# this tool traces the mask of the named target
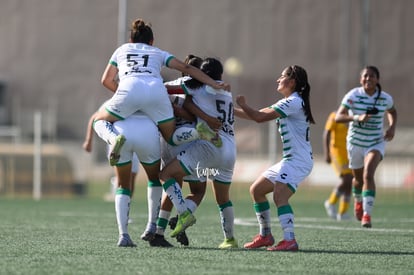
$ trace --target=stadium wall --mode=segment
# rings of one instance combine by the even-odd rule
[[[331,110],[338,108],[339,100],[346,91],[358,84],[358,74],[364,64],[374,64],[380,68],[382,87],[393,94],[399,113],[399,127],[412,129],[411,104],[414,100],[414,78],[410,76],[414,69],[414,37],[412,29],[414,18],[411,13],[414,9],[414,1],[406,0],[347,1],[335,0],[264,0],[260,1],[240,0],[177,0],[173,1],[155,0],[128,1],[127,26],[138,16],[152,23],[155,34],[155,45],[167,50],[182,59],[189,53],[219,57],[223,62],[231,57],[237,58],[243,66],[243,72],[237,76],[224,75],[225,80],[231,83],[235,94],[245,94],[252,105],[258,107],[266,106],[280,98],[275,92],[275,81],[283,67],[292,64],[300,64],[308,70],[310,82],[312,87],[311,102],[317,124],[313,128],[311,137],[316,154],[320,154],[322,146],[321,136],[325,119]],[[22,130],[23,136],[30,139],[33,131],[32,115],[35,110],[42,110],[46,115],[45,135],[53,141],[72,140],[81,142],[89,117],[111,94],[100,85],[100,78],[108,59],[117,45],[118,1],[108,0],[54,0],[2,0],[0,12],[0,82],[5,83],[0,102],[7,110],[2,117],[6,124],[18,125]],[[268,141],[267,128],[237,119],[239,147],[239,154],[256,155],[266,154]],[[167,69],[162,72],[167,81],[179,75]]]

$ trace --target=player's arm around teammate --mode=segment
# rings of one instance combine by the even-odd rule
[[[209,87],[191,79],[186,84],[186,94],[193,94],[193,101],[202,111],[213,117],[219,117],[223,125],[217,133],[221,138],[223,142],[222,147],[218,148],[209,143],[202,140],[194,141],[186,150],[181,153],[161,171],[160,178],[164,183],[164,189],[174,204],[178,213],[180,213],[176,229],[170,235],[175,236],[189,226],[195,223],[195,219],[185,202],[178,196],[180,188],[178,182],[184,176],[190,174],[194,176],[201,177],[209,176],[213,181],[213,189],[220,212],[222,230],[224,235],[225,240],[218,247],[224,249],[234,248],[238,246],[237,242],[234,237],[234,212],[232,203],[229,194],[236,156],[236,150],[233,125],[234,121],[232,109],[233,105],[231,93],[224,91],[208,91]],[[217,59],[211,58],[206,58],[201,66],[201,70],[206,72],[209,76],[220,82],[223,71],[221,63]]]
[[[148,115],[157,125],[166,141],[176,145],[201,138],[208,138],[212,135],[204,135],[195,129],[176,129],[173,111],[166,92],[161,75],[161,70],[163,66],[180,71],[206,84],[218,89],[223,88],[225,84],[216,82],[206,74],[194,66],[184,63],[168,52],[153,46],[154,38],[152,27],[139,18],[133,22],[130,34],[130,41],[117,48],[112,55],[109,62],[104,71],[101,81],[104,86],[115,94],[105,106],[105,110],[99,111],[95,119],[94,128],[99,137],[111,145],[110,164],[115,165],[118,161],[120,151],[126,138],[114,131],[112,123],[119,120],[123,120],[137,111],[141,111]],[[119,82],[115,81],[119,75]]]

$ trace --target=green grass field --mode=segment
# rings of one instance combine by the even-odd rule
[[[331,188],[302,186],[291,201],[295,216],[296,234],[300,249],[298,253],[280,252],[268,252],[264,250],[247,251],[241,248],[225,252],[216,248],[224,239],[220,228],[218,211],[209,188],[205,201],[196,212],[197,224],[187,230],[190,241],[190,247],[179,247],[175,239],[166,238],[176,247],[172,248],[154,248],[138,238],[144,229],[147,217],[145,188],[138,187],[133,199],[130,213],[133,221],[129,228],[131,237],[137,244],[137,248],[118,248],[116,244],[118,236],[113,203],[103,201],[103,195],[107,190],[107,184],[90,185],[88,197],[76,199],[45,199],[37,202],[30,199],[0,198],[0,274],[7,274],[239,274],[414,274],[414,191],[379,189],[377,195],[371,229],[362,229],[357,221],[338,222],[328,219],[322,205]],[[246,185],[234,183],[232,192],[236,218],[235,232],[240,247],[259,231]],[[282,236],[273,206],[273,234],[277,240]]]

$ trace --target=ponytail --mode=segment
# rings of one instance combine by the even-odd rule
[[[291,78],[295,79],[295,91],[297,91],[301,97],[303,101],[303,105],[304,111],[306,117],[306,121],[311,122],[309,123],[315,124],[311,110],[310,102],[309,98],[310,96],[310,92],[311,88],[309,82],[308,84],[308,79],[306,71],[301,67],[297,65],[296,65],[288,67],[289,68],[287,72]]]

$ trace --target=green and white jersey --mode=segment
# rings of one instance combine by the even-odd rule
[[[393,98],[387,93],[383,91],[377,91],[371,96],[368,95],[362,87],[358,87],[349,91],[344,97],[341,104],[355,115],[366,114],[367,109],[378,108],[378,114],[372,114],[368,121],[364,122],[351,122],[348,131],[347,138],[347,142],[353,145],[365,148],[368,148],[384,141],[383,137],[384,135],[384,117],[387,111],[393,107]]]
[[[162,78],[160,73],[163,66],[168,66],[168,62],[175,57],[171,54],[158,48],[142,43],[125,43],[116,49],[112,55],[109,62],[112,65],[118,67],[119,73],[120,85],[122,84],[122,80],[129,77],[150,76],[158,78],[162,82]]]
[[[185,94],[170,94],[169,96],[171,103],[180,107],[184,107],[183,106],[185,99]],[[183,126],[190,127],[194,127],[194,129],[196,125],[195,121],[190,121],[186,120],[183,118],[179,117],[175,117],[176,121],[176,128],[179,128]],[[164,82],[164,85],[180,86],[184,85],[185,81],[190,79],[192,78],[188,76],[184,76],[174,80],[166,82]]]
[[[309,163],[307,164],[313,163],[312,148],[309,137],[310,133],[310,127],[309,122],[307,122],[303,107],[303,101],[296,91],[289,96],[289,97],[281,99],[270,107],[281,115],[276,121],[281,138],[283,147],[283,160],[288,161],[293,160],[296,162]]]
[[[188,89],[185,85],[183,88],[187,94],[193,95],[193,101],[202,111],[210,116],[218,118],[222,121],[222,127],[218,132],[223,142],[220,148],[214,146],[211,142],[200,139],[192,142],[190,146],[179,154],[177,158],[180,162],[181,166],[190,174],[198,178],[202,181],[207,177],[213,180],[223,183],[231,183],[235,164],[237,151],[234,134],[234,113],[231,93],[223,90],[216,90],[209,86],[205,85],[198,89]]]
[[[203,85],[200,89],[190,89],[184,85],[182,86],[186,94],[192,95],[194,104],[198,106],[203,112],[212,117],[216,117],[222,121],[222,126],[219,131],[219,135],[223,138],[234,140],[234,115],[232,94],[230,92],[223,90],[217,90],[207,85]],[[200,118],[197,119],[201,120]]]

